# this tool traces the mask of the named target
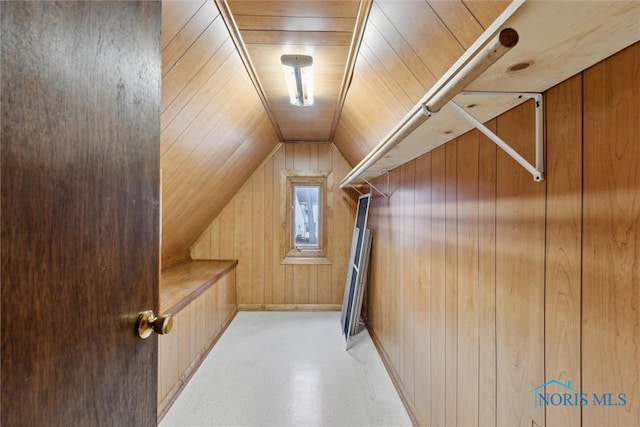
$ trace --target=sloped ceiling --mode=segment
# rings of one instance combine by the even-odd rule
[[[161,137],[162,201],[162,262],[163,268],[188,258],[189,247],[279,141],[269,118],[244,67],[215,4],[211,0],[163,1]]]
[[[287,142],[306,141],[328,142],[330,133],[334,119],[339,112],[336,108],[347,61],[360,2],[359,0],[315,1],[276,1],[270,0],[260,1],[231,0],[217,3],[222,7],[228,6],[251,63],[255,70],[283,141]],[[313,56],[314,95],[315,101],[313,107],[303,108],[292,106],[289,102],[289,97],[280,58],[281,54],[298,54]]]
[[[334,138],[334,143],[352,165],[357,164],[421,98],[510,3],[497,1],[413,1],[375,0],[372,5],[357,59],[352,80]]]
[[[306,142],[332,140],[352,166],[357,164],[411,108],[510,3],[505,1],[366,0],[337,0],[288,0],[280,1],[220,0],[163,1],[162,60],[161,154],[163,207],[162,212],[162,259],[164,267],[188,258],[189,247],[280,140]],[[311,53],[314,57],[316,105],[302,109],[290,106],[279,58],[282,53]],[[368,11],[362,42],[353,36],[358,16]],[[349,53],[359,46],[352,75],[348,66]],[[247,69],[255,70],[256,81],[252,81]],[[343,94],[344,106],[340,104],[341,89],[349,89]],[[219,10],[230,12],[225,22]]]

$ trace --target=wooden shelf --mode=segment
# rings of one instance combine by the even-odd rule
[[[161,272],[160,287],[160,312],[174,315],[174,326],[170,334],[161,336],[158,340],[158,421],[162,418],[213,346],[237,313],[235,271],[237,261],[191,261]]]
[[[460,117],[459,113],[447,106],[428,119],[424,115],[424,122],[407,134],[404,130],[422,114],[422,106],[427,103],[493,38],[504,28],[514,28],[519,34],[519,43],[465,88],[466,91],[489,92],[516,92],[541,93],[632,44],[640,40],[640,2],[549,2],[520,0],[512,3],[433,87],[357,166],[342,180],[341,187],[367,182],[393,169],[434,149],[472,129],[473,125]],[[527,99],[486,96],[458,95],[452,99],[482,122],[490,120],[522,103]],[[398,138],[403,133],[406,137]]]
[[[224,275],[233,269],[237,264],[237,260],[225,260],[219,261],[200,260],[188,262],[166,270],[162,271],[160,281],[160,312],[163,313],[167,312],[176,315],[180,310],[214,284]]]

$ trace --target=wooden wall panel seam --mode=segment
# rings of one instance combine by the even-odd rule
[[[205,33],[209,30],[214,23],[221,15],[217,15],[198,35],[198,37],[195,37],[193,41],[182,53],[175,61],[167,70],[162,70],[162,77],[167,76],[184,57],[198,41],[202,36]],[[212,57],[216,52],[210,52]],[[188,84],[191,79],[185,83]]]
[[[161,111],[162,132],[173,130],[173,126],[170,128],[174,121],[181,119],[185,113],[193,114],[194,120],[209,103],[208,98],[203,103],[204,95],[212,98],[224,88],[224,80],[214,79],[218,73],[222,73],[230,80],[235,73],[226,70],[226,67],[240,69],[240,64],[231,60],[234,55],[233,44],[228,38],[215,51],[210,58],[190,81],[186,83],[183,87],[176,95]],[[203,74],[208,64],[219,59],[219,63],[207,74]],[[203,105],[200,109],[192,113],[194,103],[198,106],[199,102]],[[202,80],[201,84],[193,89],[193,94],[188,90],[200,81],[200,75]],[[165,144],[161,144],[162,153],[166,152],[170,147]],[[178,105],[183,104],[177,112],[173,113],[174,105]],[[216,90],[209,89],[212,85]],[[182,132],[175,138],[178,139]],[[220,58],[215,57],[220,54]],[[170,118],[166,117],[171,114]]]
[[[547,177],[547,205],[546,220],[547,228],[545,282],[545,379],[556,378],[564,382],[571,380],[575,388],[581,389],[582,377],[579,366],[580,342],[581,259],[582,183],[582,120],[577,124],[576,116],[582,117],[581,76],[577,76],[546,93],[547,164],[552,165],[557,172]],[[579,422],[581,408],[553,408],[545,408],[545,424],[550,425],[574,425]],[[560,196],[565,203],[560,204]],[[576,296],[575,282],[578,287]],[[577,320],[574,314],[577,308]],[[577,257],[578,265],[574,264]]]
[[[205,0],[192,15],[184,24],[181,28],[177,30],[171,40],[167,41],[165,45],[162,49],[164,51],[165,48],[173,42],[180,32],[187,27],[193,18],[204,6],[207,2],[207,0]]]
[[[456,35],[454,32],[447,23],[433,7],[430,0],[426,0],[427,6],[431,9],[433,13],[446,29],[451,36],[458,44],[463,51],[467,49],[468,47],[469,46],[465,47],[464,45]],[[475,16],[474,19],[475,21]]]
[[[445,405],[447,418],[446,423],[450,425],[457,425],[457,388],[458,366],[457,362],[458,352],[457,343],[459,332],[457,298],[458,300],[458,281],[457,272],[458,248],[457,244],[452,248],[453,242],[457,242],[458,234],[457,221],[458,217],[457,204],[457,139],[445,145],[445,172],[446,176],[445,187],[445,212],[446,216],[445,225],[445,264],[445,328],[448,332],[445,345],[446,352],[445,375],[446,379],[445,386]],[[450,367],[453,362],[453,368]]]
[[[626,393],[629,400],[624,407],[611,408],[603,405],[588,405],[583,408],[583,420],[588,425],[640,425],[640,404],[635,397],[640,395],[639,368],[640,360],[640,293],[638,283],[640,279],[639,263],[640,255],[640,207],[639,201],[640,176],[637,165],[640,161],[640,112],[637,100],[640,96],[640,44],[636,44],[584,72],[583,91],[584,130],[583,135],[583,220],[582,347],[583,388],[588,392]]]
[[[401,34],[396,27],[383,10],[378,7],[380,13],[389,23],[394,29],[398,34],[403,41],[407,44],[408,49],[412,52],[415,57],[420,63],[423,68],[427,71],[427,73],[433,76],[433,80],[432,84],[437,81],[436,75],[428,66],[418,54],[408,41]],[[406,67],[414,72],[414,67],[411,67],[411,63],[406,63],[402,57],[398,54],[399,59],[404,63]],[[419,81],[422,81],[419,76],[414,73],[415,78]],[[373,25],[376,26],[375,22],[369,22],[369,25]],[[377,7],[374,2],[373,8]],[[392,44],[392,49],[397,52],[393,46]],[[382,31],[379,27],[378,29],[382,34]],[[419,95],[422,96],[423,94]]]
[[[580,145],[581,149],[580,164],[581,169],[580,194],[580,228],[581,232],[580,241],[580,294],[580,380],[580,392],[583,392],[584,369],[583,356],[584,316],[584,291],[583,287],[584,281],[584,221],[585,214],[584,207],[584,201],[585,197],[584,190],[584,171],[585,165],[584,161],[585,127],[585,123],[584,119],[585,115],[584,101],[585,97],[584,93],[585,87],[585,78],[584,72],[580,74],[581,100],[581,109],[580,113],[581,121],[581,134]],[[584,426],[584,412],[581,407],[580,412],[580,426]]]

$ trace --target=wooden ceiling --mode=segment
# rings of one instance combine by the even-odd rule
[[[510,2],[502,1],[377,0],[361,4],[360,0],[290,0],[278,1],[220,0],[163,0],[161,142],[163,179],[163,230],[162,255],[164,267],[186,259],[189,247],[279,141],[333,142],[352,165],[356,165],[415,104],[504,9]],[[315,106],[303,108],[290,106],[279,56],[284,53],[311,54],[314,58]],[[359,40],[352,35],[357,28],[359,12],[366,21],[352,76],[349,72],[349,55]],[[341,88],[347,89],[341,109]]]
[[[334,138],[335,144],[351,164],[355,165],[370,152],[471,45],[508,5],[509,1],[412,1],[376,0],[372,5],[356,64],[352,81]]]
[[[336,108],[360,4],[359,0],[319,1],[260,1],[230,0],[217,2],[222,9],[227,6],[239,31],[239,36],[262,87],[268,106],[274,116],[276,130],[286,142],[304,141],[329,142],[332,125],[337,112]],[[289,102],[289,97],[280,58],[281,54],[300,54],[313,56],[314,95],[315,101],[314,106],[303,108],[292,106]]]
[[[161,120],[162,218],[162,266],[166,267],[188,258],[189,247],[279,141],[271,123],[239,56],[216,6],[211,0],[188,0],[184,1],[162,1],[162,87]]]

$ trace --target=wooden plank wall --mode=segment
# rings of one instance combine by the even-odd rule
[[[640,425],[640,168],[640,105],[640,43],[585,72],[583,84],[583,199],[582,222],[583,229],[582,274],[582,389],[614,393],[614,404],[617,392],[625,392],[629,403],[622,409],[599,406],[584,407],[582,416],[585,423],[615,426]]]
[[[170,334],[158,338],[158,417],[162,418],[217,340],[236,314],[235,278],[236,274],[233,270],[224,275],[212,286],[174,315],[174,327]]]
[[[391,172],[389,200],[375,195],[369,221],[374,231],[371,278],[367,304],[368,326],[418,425],[602,426],[640,425],[640,170],[640,44],[635,45],[546,92],[546,181],[536,184],[527,172],[475,130]],[[528,158],[534,158],[533,106],[530,101],[490,122],[489,126]],[[533,388],[551,379],[567,383],[578,393],[586,393],[588,405],[534,405]],[[612,393],[611,405],[594,405],[593,394]],[[546,393],[565,392],[556,385],[547,387]],[[626,405],[620,407],[618,393],[625,393]]]
[[[237,259],[237,301],[240,309],[289,308],[301,305],[313,305],[317,308],[339,309],[342,301],[355,214],[355,198],[352,191],[339,190],[339,183],[351,168],[333,144],[301,144],[287,143],[280,146],[256,171],[192,246],[190,255],[194,259]],[[310,172],[333,172],[333,211],[328,214],[329,265],[283,265],[280,258],[281,246],[285,244],[283,237],[284,220],[280,211],[282,193],[281,176],[283,171]]]

